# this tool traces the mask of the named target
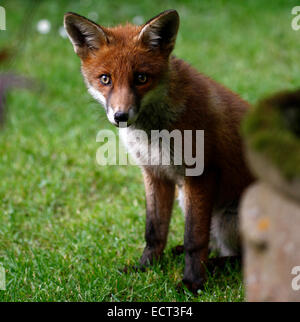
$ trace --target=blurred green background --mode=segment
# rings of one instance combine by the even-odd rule
[[[115,130],[106,119],[105,110],[87,94],[80,72],[80,63],[68,39],[59,34],[65,12],[72,11],[88,17],[105,26],[128,22],[143,23],[161,11],[172,8],[179,11],[181,22],[175,53],[201,71],[230,88],[252,103],[277,90],[297,88],[300,84],[299,41],[300,33],[291,29],[292,9],[298,1],[286,0],[211,1],[207,0],[167,1],[116,1],[112,0],[50,1],[10,0],[0,2],[6,10],[6,31],[0,31],[0,51],[5,49],[9,54],[8,60],[0,63],[1,72],[12,71],[36,80],[38,88],[34,90],[10,90],[6,104],[7,113],[5,125],[0,131],[0,264],[5,268],[7,289],[0,292],[0,301],[244,301],[244,293],[241,270],[231,266],[210,276],[206,288],[195,297],[188,292],[178,293],[175,287],[182,277],[184,257],[172,258],[170,248],[183,242],[184,218],[176,206],[164,260],[149,271],[123,275],[120,271],[123,265],[137,262],[144,246],[145,201],[141,174],[137,167],[98,166],[95,159],[97,147],[96,134],[100,129],[107,128]],[[37,23],[46,18],[51,24],[50,33],[42,34],[37,31]]]

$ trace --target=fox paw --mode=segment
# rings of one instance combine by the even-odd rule
[[[183,279],[177,286],[177,291],[180,292],[184,292],[182,291],[186,288],[192,293],[195,295],[198,295],[198,291],[201,290],[203,290],[205,282],[205,280],[204,279],[196,282],[188,281],[187,279]]]
[[[129,274],[127,273],[136,272],[145,272],[147,267],[146,265],[127,265],[123,267],[120,271],[122,273]]]
[[[176,247],[172,248],[172,250],[171,251],[173,256],[177,256],[183,254],[184,252],[184,246],[182,245],[177,245]]]

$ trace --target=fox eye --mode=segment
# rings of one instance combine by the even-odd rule
[[[148,79],[147,75],[144,73],[138,73],[137,75],[136,73],[135,80],[135,81],[137,85],[141,85],[146,83]]]
[[[111,84],[111,80],[110,76],[106,74],[102,74],[100,77],[100,82],[104,85],[106,86]]]

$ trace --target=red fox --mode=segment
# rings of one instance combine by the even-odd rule
[[[127,135],[138,128],[148,133],[152,130],[204,130],[204,171],[202,175],[188,177],[183,170],[189,165],[142,165],[146,196],[146,245],[139,264],[141,268],[152,263],[161,257],[165,248],[174,199],[176,185],[180,188],[181,204],[185,214],[185,228],[184,241],[185,263],[183,282],[192,292],[197,292],[205,283],[210,241],[219,248],[221,257],[240,253],[240,242],[238,228],[237,205],[242,192],[254,180],[245,162],[239,128],[241,120],[250,105],[237,95],[211,79],[199,73],[185,62],[171,55],[175,42],[179,26],[179,16],[176,10],[168,10],[161,13],[141,26],[128,24],[107,29],[75,13],[66,13],[64,21],[66,30],[76,53],[81,58],[81,70],[89,93],[104,106],[109,121],[116,126],[121,122],[127,122]],[[147,142],[136,142],[139,150],[148,153]],[[134,153],[137,147],[132,145],[128,148]],[[194,149],[194,138],[191,143]]]

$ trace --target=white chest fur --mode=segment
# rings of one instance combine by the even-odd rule
[[[170,151],[170,144],[162,144],[165,142],[169,142],[168,138],[164,141],[164,135],[168,135],[168,133],[164,134],[163,132],[151,134],[147,135],[146,131],[139,130],[131,126],[129,127],[120,129],[120,136],[125,146],[126,150],[130,153],[133,163],[140,166],[144,166],[149,168],[158,176],[165,176],[171,180],[177,182],[182,178],[184,171],[184,167],[181,165],[174,165],[174,158],[173,151]]]

